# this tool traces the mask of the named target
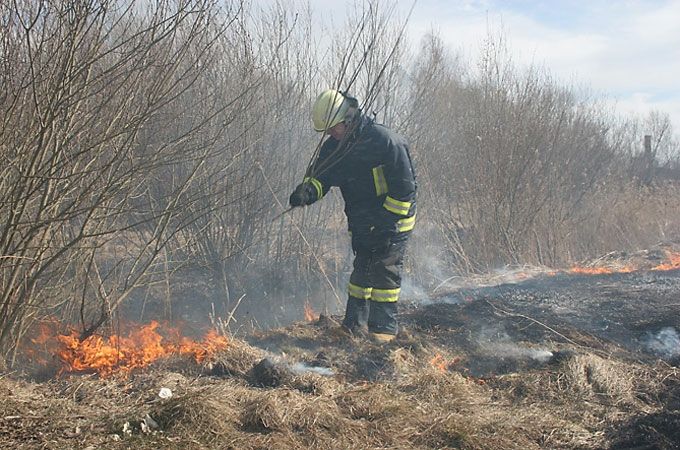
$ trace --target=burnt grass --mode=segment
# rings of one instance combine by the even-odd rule
[[[70,375],[39,382],[11,373],[0,378],[0,448],[109,448],[256,449],[271,448],[376,449],[380,448],[419,449],[461,448],[466,449],[542,448],[597,449],[680,449],[680,378],[676,329],[680,329],[680,271],[643,271],[601,275],[543,274],[522,282],[453,290],[429,299],[404,300],[399,318],[403,327],[394,343],[376,346],[363,336],[349,336],[338,329],[338,317],[321,317],[315,321],[233,338],[229,348],[213,360],[200,365],[184,360],[165,361],[124,378],[101,379],[94,375]],[[172,390],[174,396],[163,400],[157,395],[162,386]]]
[[[620,274],[590,275],[559,274],[542,276],[520,283],[473,289],[464,289],[440,296],[425,306],[410,305],[409,311],[404,313],[403,321],[415,331],[432,335],[435,342],[455,348],[464,348],[478,359],[482,359],[484,352],[478,353],[480,345],[488,347],[505,342],[520,342],[548,346],[579,348],[604,352],[626,359],[650,362],[667,355],[655,351],[654,338],[666,328],[680,329],[680,270],[651,272],[645,271]],[[491,361],[487,367],[467,367],[480,376],[509,371]],[[493,352],[496,357],[503,357],[502,345],[500,350]]]

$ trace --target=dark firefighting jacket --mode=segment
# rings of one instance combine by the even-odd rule
[[[314,201],[321,199],[334,186],[339,187],[345,202],[345,209],[350,233],[370,239],[373,236],[397,235],[409,232],[414,228],[416,211],[416,184],[415,175],[407,144],[403,138],[384,126],[376,123],[362,114],[358,119],[358,124],[347,138],[341,142],[331,137],[325,141],[320,150],[318,158],[305,179],[313,188]]]

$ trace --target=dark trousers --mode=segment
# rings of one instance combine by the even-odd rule
[[[352,331],[356,332],[367,328],[371,332],[391,334],[396,335],[398,330],[397,319],[397,301],[399,297],[401,284],[401,274],[408,235],[405,233],[393,240],[388,249],[379,253],[363,250],[356,251],[353,271],[350,277],[349,290],[349,296],[343,325]]]

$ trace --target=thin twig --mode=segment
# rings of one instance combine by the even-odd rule
[[[292,219],[291,222],[303,241],[309,249],[317,264],[321,272],[328,284],[339,306],[343,304],[335,289],[321,262],[313,248],[306,238],[300,227]],[[272,195],[276,203],[282,208],[284,207],[276,196],[274,191],[263,168],[259,162],[256,163],[261,172],[266,184]]]
[[[243,294],[237,301],[235,305],[230,312],[226,322],[225,327],[228,329],[230,322],[233,320],[236,310],[239,306],[242,300],[245,298],[246,294]]]
[[[559,336],[568,342],[580,348],[584,348],[584,346],[580,344],[565,336],[561,333],[547,325],[537,320],[523,314],[509,312],[502,309],[492,304],[489,300],[485,300],[493,309],[504,314],[508,316],[517,317],[523,318],[531,321],[547,329],[555,334]]]
[[[344,138],[328,156],[325,160],[325,166],[317,163],[322,145],[327,134],[327,130],[323,132],[305,170],[305,176],[315,177],[324,173],[350,153],[356,142],[347,145],[348,138],[352,137],[358,124],[355,119],[353,128],[347,132]],[[364,111],[371,106],[381,79],[387,67],[393,59],[405,33],[406,28],[417,2],[413,1],[408,14],[401,27],[390,52],[379,71],[377,76],[371,83],[363,103],[357,112]],[[360,27],[350,40],[342,61],[339,75],[335,89],[340,90],[352,55],[356,49],[368,19],[364,14],[360,22]],[[368,55],[372,50],[378,39],[378,34],[374,32],[369,43],[365,48],[363,54],[343,92],[347,93],[352,87],[361,69],[365,66]]]
[[[290,207],[290,208],[275,216],[272,220],[272,222],[274,222],[286,214],[292,211],[296,207]]]

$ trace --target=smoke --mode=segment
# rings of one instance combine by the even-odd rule
[[[434,303],[429,294],[426,288],[420,285],[413,280],[409,278],[403,278],[401,286],[401,297],[409,299],[416,303],[420,305],[429,305]]]
[[[298,362],[289,366],[291,370],[297,374],[311,373],[315,373],[319,375],[326,376],[333,376],[335,372],[331,369],[326,367],[310,366],[304,363]]]
[[[299,375],[307,373],[315,373],[322,376],[334,376],[335,372],[331,368],[318,366],[312,366],[302,362],[294,361],[287,355],[284,353],[280,354],[276,354],[271,351],[262,349],[272,363],[282,366],[289,371]]]
[[[457,296],[450,296],[445,294],[465,289],[472,289],[498,286],[504,284],[515,284],[548,274],[555,274],[554,270],[543,267],[530,266],[526,265],[513,267],[508,266],[496,269],[488,273],[477,275],[462,274],[456,267],[456,262],[448,259],[442,249],[447,247],[437,232],[427,232],[417,228],[409,246],[408,255],[412,263],[411,273],[417,274],[417,278],[404,278],[402,285],[402,296],[420,305],[426,305],[437,303],[458,304],[462,300]]]
[[[553,353],[551,351],[544,349],[536,349],[524,347],[511,343],[505,342],[501,342],[496,344],[493,350],[496,355],[515,359],[532,359],[542,363],[547,362],[553,357]]]
[[[546,349],[540,349],[527,347],[516,344],[503,329],[489,327],[491,328],[483,328],[480,332],[477,340],[480,347],[488,354],[497,357],[509,359],[532,359],[542,363],[547,362],[554,356],[552,352]]]
[[[434,300],[431,295],[438,284],[455,276],[455,266],[451,262],[447,263],[443,250],[447,247],[437,232],[417,227],[408,245],[407,256],[409,270],[404,272],[414,274],[415,277],[404,277],[402,284],[402,297],[422,305],[433,304]]]
[[[643,343],[647,349],[658,355],[668,359],[680,356],[680,337],[675,329],[671,327],[662,328],[657,334],[648,333]]]

